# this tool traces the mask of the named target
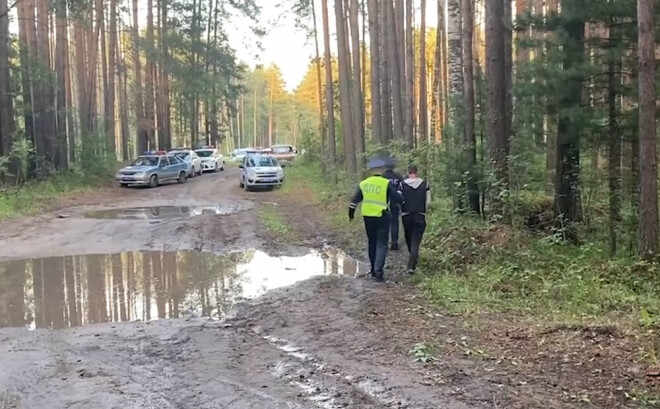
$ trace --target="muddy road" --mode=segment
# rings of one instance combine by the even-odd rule
[[[448,358],[425,364],[414,361],[408,350],[425,341],[415,327],[420,322],[408,312],[414,300],[396,284],[377,285],[364,277],[365,267],[336,248],[284,246],[261,232],[259,203],[275,200],[272,192],[245,193],[238,188],[236,169],[154,189],[116,189],[57,211],[0,224],[0,408],[491,408],[572,407],[547,385],[526,386],[513,374],[502,373],[467,359]],[[440,314],[434,314],[430,325],[443,328]]]

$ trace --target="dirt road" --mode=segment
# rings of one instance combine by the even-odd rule
[[[283,246],[261,232],[258,204],[274,199],[268,192],[243,193],[238,187],[236,169],[225,172],[155,189],[115,189],[102,195],[81,199],[77,206],[34,217],[2,223],[0,232],[0,408],[447,408],[532,408],[573,407],[547,384],[528,385],[514,373],[500,373],[495,364],[480,364],[468,359],[442,358],[426,364],[414,361],[408,350],[428,340],[422,336],[431,326],[448,340],[462,335],[443,328],[441,314],[428,310],[429,319],[422,324],[409,309],[419,302],[395,284],[378,285],[364,278],[363,265],[334,249]]]

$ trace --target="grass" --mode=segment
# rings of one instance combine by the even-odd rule
[[[660,265],[647,264],[625,257],[610,259],[607,255],[605,238],[591,234],[582,246],[567,245],[551,236],[544,236],[533,233],[520,223],[516,226],[491,224],[478,218],[456,215],[451,212],[449,203],[435,199],[427,220],[428,226],[423,245],[420,269],[422,273],[417,280],[420,287],[432,301],[452,313],[461,314],[488,312],[504,312],[538,319],[559,322],[617,323],[627,326],[631,324],[648,329],[660,327]],[[355,223],[348,227],[346,221],[346,205],[350,184],[345,183],[338,187],[331,185],[319,167],[298,164],[287,169],[288,182],[282,190],[284,194],[300,195],[302,190],[311,191],[331,227],[342,229],[349,235],[356,232],[362,223]]]
[[[78,172],[70,172],[52,176],[46,180],[29,182],[19,187],[11,187],[0,190],[0,221],[12,218],[36,214],[45,210],[57,200],[69,195],[93,191],[109,181],[108,176],[87,176]]]
[[[291,227],[287,224],[281,215],[277,211],[274,206],[265,204],[260,208],[260,218],[266,230],[271,233],[282,236],[288,237],[292,236],[293,232]]]

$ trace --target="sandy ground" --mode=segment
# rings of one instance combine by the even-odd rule
[[[65,329],[0,328],[0,409],[11,408],[453,408],[548,408],[599,407],[572,397],[546,382],[529,382],[525,374],[494,362],[447,356],[428,363],[415,362],[409,352],[413,345],[428,341],[429,336],[466,343],[473,341],[453,326],[449,328],[442,312],[426,308],[416,294],[395,283],[379,285],[355,274],[333,274],[314,277],[235,304],[228,316],[220,320],[203,317],[99,323]],[[183,185],[169,185],[154,189],[114,189],[101,195],[72,200],[66,208],[35,217],[0,223],[0,262],[45,257],[119,253],[129,251],[172,251],[187,250],[224,254],[253,249],[286,254],[286,246],[261,231],[258,204],[275,200],[275,194],[264,192],[245,193],[238,188],[236,169],[194,179]],[[229,214],[204,214],[190,218],[124,220],[84,218],[86,212],[139,206],[210,206]],[[305,245],[313,246],[314,238],[301,237]],[[344,261],[344,270],[354,262]],[[424,308],[422,320],[417,308]]]

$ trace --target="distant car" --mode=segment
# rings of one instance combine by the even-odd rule
[[[168,154],[176,157],[180,159],[189,164],[188,176],[192,178],[198,175],[202,175],[202,163],[201,159],[195,151],[188,149],[172,149]]]
[[[247,149],[235,149],[230,155],[233,161],[240,163],[242,163],[243,159],[246,155],[247,153]]]
[[[289,163],[293,162],[296,158],[297,154],[297,149],[291,145],[275,145],[271,147],[272,156],[276,158],[279,162],[284,163]]]
[[[145,185],[151,187],[156,187],[160,184],[170,181],[176,181],[184,184],[187,178],[189,165],[177,157],[170,155],[164,155],[160,156],[154,155],[139,156],[131,165],[119,170],[115,176],[117,183],[124,187],[131,185]]]
[[[217,148],[200,148],[195,151],[201,160],[201,165],[202,171],[211,171],[216,172],[219,170],[224,172],[225,166],[225,161],[223,156],[218,150]]]
[[[239,177],[239,185],[247,191],[257,186],[280,187],[284,181],[284,174],[283,169],[279,162],[271,156],[265,155],[247,155],[239,166],[241,170]]]

